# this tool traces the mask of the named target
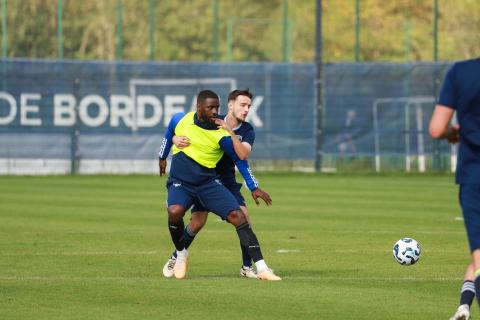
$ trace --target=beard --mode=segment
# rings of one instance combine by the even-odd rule
[[[239,116],[235,114],[233,114],[233,118],[237,121],[240,122],[240,123],[245,121],[246,117],[244,118],[243,119],[241,115]]]

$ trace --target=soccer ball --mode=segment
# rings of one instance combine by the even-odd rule
[[[420,259],[421,249],[417,241],[411,238],[402,238],[395,243],[393,247],[393,255],[397,262],[402,265],[413,265]]]

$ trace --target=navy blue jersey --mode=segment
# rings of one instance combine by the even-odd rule
[[[448,72],[443,83],[439,98],[438,104],[454,109],[460,126],[460,141],[458,155],[456,174],[456,180],[457,184],[480,184],[480,59],[474,59],[455,63]]]
[[[235,165],[231,158],[226,154],[224,154],[220,161],[217,163],[216,170],[220,177],[222,181],[227,182],[235,182]],[[255,134],[254,129],[251,124],[247,122],[243,122],[237,127],[233,129],[234,133],[241,142],[247,142],[253,147],[254,142],[255,138]],[[225,119],[224,115],[219,117]]]

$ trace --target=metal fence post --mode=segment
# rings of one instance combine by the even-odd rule
[[[288,0],[284,0],[283,5],[283,61],[287,63],[290,59],[289,54],[289,32],[288,11]]]
[[[231,17],[229,17],[227,21],[227,61],[232,61],[233,55],[233,18]]]
[[[150,32],[149,36],[150,48],[149,60],[155,60],[155,0],[150,0],[149,3],[149,18],[150,26],[149,30]]]
[[[2,54],[3,58],[6,58],[8,54],[7,41],[7,7],[6,0],[2,0],[2,48]]]
[[[219,47],[219,17],[218,0],[214,0],[214,4],[213,35],[213,61],[218,61],[220,60]]]
[[[412,60],[412,43],[411,39],[412,35],[411,28],[412,30],[412,23],[410,19],[409,19],[404,23],[405,39],[405,51],[406,61],[408,62]]]
[[[121,0],[117,0],[117,43],[116,58],[119,59],[123,59],[123,1]]]
[[[63,0],[57,0],[57,56],[59,59],[63,59],[63,31],[62,22],[63,10],[62,3],[63,5]]]
[[[434,26],[433,35],[434,39],[433,57],[434,61],[438,61],[438,0],[434,0]]]
[[[324,111],[323,90],[323,77],[322,54],[322,0],[316,0],[316,52],[315,56],[316,72],[316,86],[317,94],[316,98],[317,102],[316,111],[316,131],[315,135],[316,137],[315,160],[315,169],[317,172],[321,171],[323,158],[323,115]]]
[[[360,30],[361,26],[360,15],[360,0],[356,0],[355,7],[355,15],[356,19],[355,20],[355,62],[359,62],[360,60]]]
[[[80,128],[79,115],[78,104],[76,104],[74,108],[75,116],[75,121],[72,127],[71,136],[70,164],[70,174],[74,175],[78,173],[79,169],[80,162],[79,143]],[[76,99],[78,98],[80,83],[80,79],[75,77],[73,84],[73,92]]]
[[[438,60],[438,0],[434,0],[434,13],[433,11],[434,17],[433,36],[434,40],[433,49],[433,59],[436,63]],[[442,163],[440,149],[440,143],[436,138],[433,142],[433,161],[432,165],[434,170],[440,170],[442,165],[440,164]],[[439,72],[438,67],[434,73],[434,80],[433,78],[434,83],[433,84],[434,96],[437,97],[438,93],[438,84],[440,81],[439,76]]]

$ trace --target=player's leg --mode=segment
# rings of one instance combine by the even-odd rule
[[[480,292],[480,206],[477,205],[480,203],[480,185],[460,185],[460,202],[462,209],[463,215],[471,252],[472,254],[472,261],[474,268],[474,283],[476,292]],[[477,301],[480,306],[480,298],[477,293]]]
[[[185,245],[188,249],[195,237],[200,231],[206,223],[208,216],[208,211],[199,204],[194,204],[191,213],[191,219],[189,223],[185,229]]]
[[[268,280],[281,280],[281,278],[275,275],[268,267],[264,260],[258,240],[244,214],[241,210],[234,196],[221,183],[213,182],[203,186],[198,190],[198,194],[203,206],[218,215],[223,219],[235,226],[239,238],[242,246],[246,247],[256,266],[258,274],[257,278]]]
[[[187,208],[182,205],[174,204],[176,205],[170,205],[167,207],[168,219],[168,225],[172,240],[177,251],[181,251],[181,250],[185,249],[184,239],[183,235],[184,225],[183,217],[185,213]]]
[[[192,208],[192,212],[190,223],[185,227],[183,232],[184,244],[185,248],[188,249],[193,241],[197,233],[202,229],[206,222],[208,217],[208,212],[195,201],[195,202]],[[165,264],[163,268],[163,273],[165,277],[172,277],[174,274],[174,269],[176,262],[177,256],[177,252],[175,249]]]
[[[184,231],[184,226],[183,217],[186,211],[192,204],[195,197],[193,190],[177,181],[169,181],[167,184],[168,193],[167,198],[168,226],[171,237],[176,249],[177,257],[174,266],[174,274],[176,278],[181,279],[185,278],[188,264],[188,253],[185,247],[185,239],[183,235]],[[164,275],[168,276],[165,272],[165,266],[164,269]]]
[[[242,184],[238,183],[235,181],[222,181],[227,189],[230,191],[237,201],[249,224],[252,226],[245,200],[240,190],[241,190]],[[247,248],[240,243],[240,245],[242,256],[242,265],[240,271],[240,275],[243,277],[256,279],[257,277],[256,273],[252,266],[252,259],[249,253]]]
[[[467,267],[461,291],[460,303],[457,309],[455,314],[449,320],[464,320],[469,319],[470,315],[470,308],[472,304],[475,297],[474,272],[474,266],[471,262]]]
[[[474,272],[474,279],[475,289],[477,301],[480,307],[480,294],[477,293],[480,293],[480,249],[475,249],[472,253],[472,258],[474,266],[475,271]]]
[[[460,305],[466,305],[470,308],[475,297],[476,292],[475,289],[474,283],[475,275],[475,269],[473,263],[470,263],[467,267],[466,272],[464,277],[464,281],[461,292]]]
[[[237,233],[241,243],[241,245],[247,248],[249,254],[253,260],[255,264],[257,271],[257,279],[266,280],[280,280],[282,279],[273,273],[273,272],[267,265],[263,258],[258,240],[252,229],[245,216],[241,210],[236,210],[229,213],[226,220],[236,227]]]
[[[184,241],[185,248],[188,249],[193,241],[196,235],[203,227],[206,223],[208,216],[208,211],[201,206],[197,201],[195,201],[192,208],[191,213],[191,218],[189,224],[185,228],[183,233]],[[175,251],[172,256],[176,257]]]
[[[244,277],[251,278],[257,278],[257,275],[255,271],[252,266],[252,259],[249,253],[247,248],[240,243],[240,245],[242,256],[242,266],[240,270],[240,275]],[[247,207],[241,205],[240,207],[247,221],[250,225],[251,227],[251,221],[249,216]]]

